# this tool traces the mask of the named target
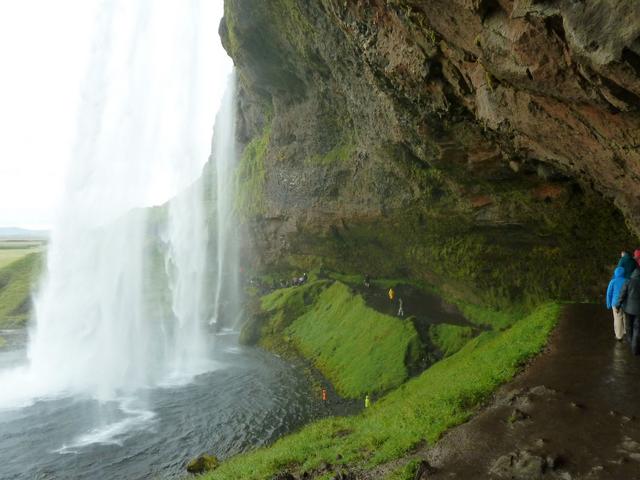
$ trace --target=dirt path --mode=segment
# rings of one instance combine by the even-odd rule
[[[492,404],[469,422],[452,430],[434,447],[417,452],[412,458],[424,459],[433,469],[426,468],[420,479],[511,479],[515,480],[554,479],[593,479],[640,480],[640,358],[631,356],[627,342],[615,342],[610,313],[598,305],[570,305],[553,335],[548,352],[538,357],[525,372],[500,390]],[[365,478],[382,478],[384,471],[372,472]]]
[[[403,298],[404,318],[413,316],[423,320],[428,324],[445,323],[464,326],[472,326],[456,307],[443,301],[440,297],[420,290],[410,285],[399,285],[394,288],[396,297],[391,302],[388,297],[388,289],[379,288],[374,286],[369,288],[351,285],[352,289],[363,296],[368,306],[382,313],[392,316],[397,316],[398,310],[398,299]]]

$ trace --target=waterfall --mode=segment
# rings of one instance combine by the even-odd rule
[[[226,95],[215,140],[215,191],[217,227],[209,237],[205,193],[206,178],[199,179],[210,148],[208,139],[216,104],[212,78],[221,76],[212,62],[222,49],[217,36],[217,22],[223,13],[221,3],[213,8],[206,0],[137,1],[109,0],[102,2],[78,120],[78,137],[72,158],[65,193],[49,245],[45,278],[35,298],[35,320],[30,336],[27,366],[0,373],[0,409],[53,395],[84,395],[103,401],[113,400],[172,379],[188,377],[210,368],[207,324],[212,307],[218,316],[225,286],[237,285],[237,269],[229,265],[237,260],[237,246],[232,247],[225,229],[231,225],[233,145],[233,91]],[[207,285],[209,249],[215,244],[217,255],[215,295]],[[147,208],[170,197],[174,198],[161,207]]]
[[[235,90],[236,81],[235,74],[232,74],[217,117],[212,152],[212,158],[214,169],[215,186],[212,190],[214,197],[216,225],[215,233],[216,239],[216,246],[215,293],[212,318],[209,323],[216,324],[219,328],[223,325],[237,326],[240,313],[241,297],[240,291],[239,252],[238,232],[236,219],[234,215],[234,201],[235,171],[237,156],[235,145],[236,134],[235,129],[236,107]]]

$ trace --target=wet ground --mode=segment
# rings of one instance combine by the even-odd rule
[[[511,479],[515,480],[554,479],[600,479],[633,480],[640,479],[640,357],[633,357],[626,342],[617,342],[614,337],[611,314],[600,305],[568,305],[563,318],[553,335],[548,352],[536,358],[526,371],[498,392],[493,403],[471,421],[450,431],[435,447],[418,452],[411,458],[424,459],[433,468],[423,468],[424,473],[416,479]]]
[[[403,300],[404,319],[413,316],[429,324],[435,324],[444,323],[465,326],[473,326],[454,305],[446,303],[438,296],[425,292],[410,285],[399,285],[394,288],[395,298],[391,301],[388,296],[388,289],[379,288],[372,285],[369,289],[362,286],[351,286],[355,291],[362,295],[369,307],[388,315],[397,316],[399,308],[399,298]]]

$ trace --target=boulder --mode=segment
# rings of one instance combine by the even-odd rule
[[[220,463],[217,457],[207,454],[203,454],[188,462],[186,468],[189,473],[194,474],[200,474],[216,469]]]

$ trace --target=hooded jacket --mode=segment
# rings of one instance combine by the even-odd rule
[[[614,271],[614,275],[609,283],[606,295],[606,304],[608,309],[611,309],[613,305],[616,305],[620,293],[626,281],[625,274],[625,269],[622,267],[617,267]],[[627,256],[626,258],[631,258]]]
[[[624,275],[627,280],[638,266],[635,260],[631,256],[627,251],[624,256],[621,257],[617,266],[624,268]]]
[[[625,283],[615,304],[617,307],[622,306],[625,312],[631,315],[640,315],[640,270],[636,269],[632,274],[630,280]]]

